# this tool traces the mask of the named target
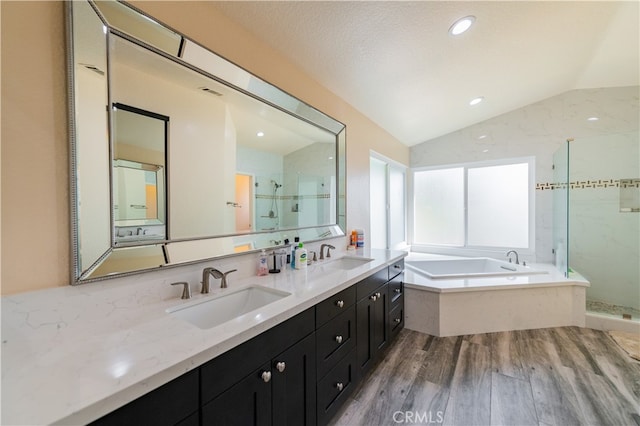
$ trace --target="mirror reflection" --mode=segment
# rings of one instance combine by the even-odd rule
[[[129,243],[152,240],[164,240],[166,236],[166,187],[165,182],[167,133],[169,117],[122,104],[117,103],[112,106],[113,127],[114,131],[113,151],[114,155],[112,175],[113,210],[115,233],[115,244]]]
[[[74,218],[77,222],[74,272],[78,282],[89,279],[271,247],[300,235],[303,242],[344,235],[338,224],[344,225],[344,126],[329,117],[241,69],[124,4],[113,1],[69,2],[72,21],[74,100],[72,134],[73,163],[76,181],[72,182]],[[104,114],[107,97],[111,106],[105,128]],[[98,76],[81,78],[87,71]],[[92,155],[85,161],[78,161],[84,155]],[[104,226],[109,216],[111,225]]]

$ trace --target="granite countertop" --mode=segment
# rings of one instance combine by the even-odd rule
[[[2,297],[2,424],[86,424],[110,412],[316,304],[405,256],[405,251],[366,250],[358,254],[375,260],[348,270],[339,270],[331,267],[327,261],[311,265],[305,270],[287,270],[280,273],[234,280],[228,289],[213,288],[210,294],[194,293],[192,300],[181,300],[175,287],[167,297],[168,280],[179,281],[178,272],[154,273],[151,278],[142,275],[113,282],[108,280],[79,286],[69,286]],[[251,285],[259,285],[287,292],[291,295],[230,321],[209,329],[201,329],[166,312],[169,308]]]

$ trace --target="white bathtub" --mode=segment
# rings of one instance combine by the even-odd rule
[[[585,326],[586,289],[590,283],[580,277],[565,278],[552,264],[537,263],[529,267],[487,258],[446,257],[427,253],[411,253],[405,259],[404,293],[405,309],[405,328],[437,336],[449,336],[565,326]]]
[[[432,279],[443,279],[491,277],[502,276],[524,275],[547,274],[547,271],[534,269],[529,267],[488,258],[462,258],[460,259],[444,259],[422,260],[406,260],[405,265],[411,269],[423,274]]]

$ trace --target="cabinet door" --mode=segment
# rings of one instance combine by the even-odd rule
[[[271,377],[273,373],[268,362],[257,370],[202,407],[202,426],[219,425],[237,425],[241,426],[258,425],[271,425],[272,413],[271,409],[272,389]]]
[[[126,425],[155,424],[174,425],[188,419],[198,421],[198,390],[199,382],[197,370],[193,370],[164,385],[95,421],[92,425],[106,426],[113,425],[121,426]]]
[[[311,334],[273,359],[271,367],[272,375],[272,416],[274,425],[290,426],[315,425],[316,419],[316,390],[315,335]]]
[[[388,294],[387,285],[385,284],[376,289],[365,298],[359,301],[356,306],[357,348],[357,361],[361,376],[371,368],[375,361],[377,352],[386,346],[388,339],[387,317],[388,313]]]

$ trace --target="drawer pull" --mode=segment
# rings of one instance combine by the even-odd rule
[[[336,301],[336,306],[340,308],[342,308],[344,306],[344,302],[343,300],[340,300]]]
[[[381,293],[380,292],[376,292],[375,294],[376,298],[380,298],[381,297]]]
[[[401,266],[397,264],[393,266],[395,267],[393,268],[397,269],[401,269]]]
[[[401,319],[399,318],[397,318],[395,319],[394,320],[395,323],[400,323],[401,321]]]
[[[335,338],[335,341],[339,344],[341,344],[343,340],[343,336],[339,335],[338,334]]]
[[[277,362],[276,366],[277,370],[281,373],[285,371],[286,366],[285,362]]]
[[[339,390],[337,391],[342,391],[344,387],[343,383],[339,382],[337,383],[336,384],[336,388]]]
[[[398,288],[394,289],[394,292],[399,294],[402,291],[401,288]]]
[[[370,296],[370,300],[374,301],[374,303],[377,299],[377,297],[375,294]]]
[[[269,371],[263,371],[262,375],[261,376],[262,380],[266,383],[267,383],[270,381],[271,377],[271,372]]]

